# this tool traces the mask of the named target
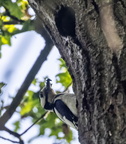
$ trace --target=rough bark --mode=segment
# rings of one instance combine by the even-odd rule
[[[40,19],[43,25],[51,36],[54,43],[60,51],[61,55],[66,62],[70,73],[73,79],[73,83],[74,91],[77,97],[78,103],[79,125],[79,137],[81,144],[122,144],[126,143],[126,94],[126,41],[126,1],[124,0],[63,0],[29,0],[30,5],[31,5]]]

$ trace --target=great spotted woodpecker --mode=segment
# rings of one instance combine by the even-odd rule
[[[78,129],[78,126],[77,122],[78,124],[77,107],[77,103],[76,98],[74,94],[64,93],[62,93],[56,94],[52,88],[52,84],[49,82],[52,80],[48,79],[47,79],[45,87],[40,91],[40,95],[39,95],[42,107],[46,110],[55,112],[58,117],[65,123],[70,126],[76,129]]]

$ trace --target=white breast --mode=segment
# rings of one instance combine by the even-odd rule
[[[45,104],[45,97],[41,97],[40,100],[42,108],[44,108]]]

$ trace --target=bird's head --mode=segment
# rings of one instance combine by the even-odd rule
[[[46,81],[45,87],[41,90],[39,95],[42,107],[45,108],[45,105],[50,104],[52,103],[55,96],[56,95],[53,89],[52,88],[52,84],[49,82],[52,81],[48,78]]]

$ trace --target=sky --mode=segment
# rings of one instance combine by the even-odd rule
[[[41,50],[43,49],[44,45],[44,40],[40,35],[33,31],[29,31],[31,32],[26,32],[21,34],[15,35],[17,36],[12,37],[12,46],[8,46],[6,45],[2,47],[2,57],[0,60],[0,82],[3,82],[8,84],[4,89],[3,95],[0,98],[4,100],[6,106],[9,102],[10,104],[9,97],[10,96],[14,96],[17,91],[20,87],[27,74],[34,63]],[[56,47],[53,47],[53,48],[49,55],[47,60],[42,66],[40,70],[36,76],[37,79],[43,80],[44,77],[47,76],[51,79],[52,79],[53,87],[56,91],[62,87],[60,85],[56,84],[55,80],[55,76],[59,71],[58,63],[57,59],[61,57]],[[42,136],[30,143],[31,144],[37,143],[38,144],[42,143],[51,144],[55,142],[55,137],[48,138],[49,133],[49,129],[47,129],[47,136],[42,137]],[[24,133],[23,139],[25,140],[25,144],[27,144],[28,137],[32,135],[34,136],[34,133],[31,133],[31,131],[36,131],[37,133],[37,127],[35,126],[36,127],[32,127],[32,129],[25,134]],[[19,118],[19,117],[18,113],[17,115],[13,115],[11,119],[7,124],[9,128],[13,129],[13,127],[11,124],[14,120]],[[31,119],[26,120],[22,121],[22,127],[21,131],[25,130],[24,124],[24,122],[27,127],[31,125]],[[0,143],[3,144],[13,144],[9,142],[1,139],[0,138]],[[3,136],[9,137],[11,136],[4,132],[0,132],[0,135]],[[73,130],[76,137],[77,139],[77,131]],[[80,144],[77,140],[72,143],[76,144]]]
[[[13,94],[15,93],[15,89],[18,89],[25,78],[30,69],[38,56],[41,50],[43,49],[44,45],[44,40],[40,35],[33,31],[29,32],[27,32],[20,34],[19,34],[12,38],[12,47],[6,46],[5,45],[2,49],[2,59],[0,59],[0,73],[1,71],[0,77],[0,81],[2,81],[6,83],[8,83],[7,90],[7,92],[11,92],[8,94]],[[40,70],[36,77],[42,80],[44,76],[48,76],[47,75],[53,80],[55,80],[54,77],[56,73],[58,73],[59,68],[57,63],[58,63],[57,59],[61,56],[60,55],[56,47],[54,47],[48,57],[48,59],[44,64]],[[55,58],[54,60],[54,56],[55,54]],[[53,69],[53,71],[49,72]],[[53,58],[53,62],[52,60]]]

